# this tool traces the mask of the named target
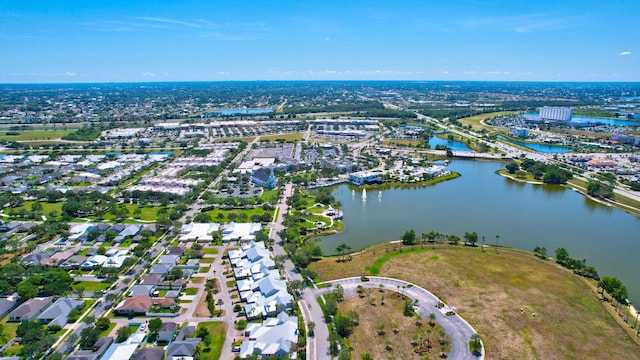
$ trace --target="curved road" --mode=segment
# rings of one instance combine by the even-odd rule
[[[368,281],[362,282],[360,277],[347,278],[324,282],[319,284],[332,284],[333,286],[325,288],[316,289],[312,289],[312,293],[316,297],[332,291],[334,286],[339,284],[343,287],[345,296],[356,296],[358,284],[366,288],[379,288],[381,283],[386,290],[396,291],[399,287],[403,289],[403,294],[413,299],[418,301],[419,308],[417,312],[424,318],[428,320],[429,314],[434,313],[436,317],[436,321],[445,329],[451,338],[452,344],[448,358],[452,359],[473,360],[484,359],[484,354],[477,356],[472,354],[468,348],[468,340],[477,332],[467,322],[458,315],[448,316],[444,314],[452,309],[446,305],[439,309],[435,306],[441,300],[428,291],[418,286],[405,281],[390,278],[370,276]],[[314,318],[313,321],[317,324],[323,324],[323,320]],[[317,358],[328,358],[327,354],[317,354]]]

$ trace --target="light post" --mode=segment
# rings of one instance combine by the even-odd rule
[[[500,237],[499,235],[496,235],[496,242],[495,249],[497,255],[498,252],[498,241]]]

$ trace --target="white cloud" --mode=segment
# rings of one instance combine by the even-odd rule
[[[140,75],[144,77],[155,77],[156,75],[155,73],[149,72],[142,72]]]
[[[442,74],[446,75],[449,74],[449,71],[445,70],[441,72],[443,73]]]
[[[624,52],[620,52],[619,55],[620,56],[624,56],[631,55],[631,52],[629,51],[622,51]]]
[[[65,71],[64,76],[71,77],[75,76],[78,74],[74,72],[66,72]]]

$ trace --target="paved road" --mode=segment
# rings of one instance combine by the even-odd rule
[[[302,291],[302,295],[298,303],[302,311],[305,325],[312,321],[316,324],[314,332],[316,336],[307,338],[307,359],[330,359],[328,353],[329,347],[328,338],[329,334],[328,329],[324,322],[321,309],[311,289],[307,288]],[[293,184],[289,183],[286,185],[281,199],[277,206],[279,208],[278,215],[271,230],[270,238],[274,239],[273,251],[274,255],[286,255],[286,253],[280,244],[282,240],[277,233],[284,228],[282,222],[284,218],[284,214],[288,211],[288,207],[286,203],[287,198],[293,194]],[[302,280],[302,278],[295,268],[291,261],[287,258],[283,265],[285,274],[288,281],[297,280]]]
[[[434,313],[436,317],[436,321],[445,329],[452,340],[452,346],[448,358],[452,359],[471,360],[479,360],[484,359],[484,354],[477,356],[473,355],[468,349],[468,341],[476,332],[467,322],[458,315],[448,316],[444,314],[453,308],[445,306],[439,309],[435,306],[441,300],[428,291],[416,285],[400,280],[390,278],[378,277],[369,277],[369,281],[363,283],[359,277],[355,277],[324,282],[334,285],[331,287],[311,290],[314,298],[333,290],[336,285],[341,285],[344,289],[345,296],[356,296],[358,284],[366,288],[379,288],[380,284],[384,285],[385,290],[392,290],[402,288],[402,292],[411,299],[418,300],[419,308],[417,312],[424,318],[428,318],[430,313]],[[321,318],[314,318],[313,321],[321,321]]]

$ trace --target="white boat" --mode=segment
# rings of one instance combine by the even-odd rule
[[[367,196],[366,191],[367,190],[363,188],[362,194],[362,198],[366,198]]]
[[[382,198],[382,195],[381,191],[379,191],[378,196],[378,198]]]
[[[351,196],[354,197],[355,197],[356,193],[355,195],[355,190],[352,189]]]

